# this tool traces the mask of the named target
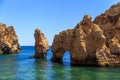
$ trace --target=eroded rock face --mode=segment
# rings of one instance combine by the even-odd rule
[[[10,54],[19,53],[21,51],[20,46],[18,42],[18,38],[14,30],[13,26],[8,27],[4,24],[0,24],[0,54]]]
[[[94,21],[94,23],[98,24],[103,31],[104,31],[104,35],[106,36],[106,43],[108,47],[109,49],[110,47],[110,52],[113,54],[120,55],[120,3],[117,4],[112,6],[111,8],[101,15],[96,17]]]
[[[91,18],[89,15],[85,15],[82,21],[79,23],[77,25],[74,29],[71,29],[60,32],[58,35],[55,35],[54,40],[52,46],[53,55],[52,60],[56,62],[61,62],[64,52],[69,51],[70,53],[71,64],[76,65],[80,65],[97,66],[120,66],[120,28],[119,30],[120,24],[120,3],[114,5],[108,10],[103,14],[95,18],[94,22],[92,22]]]
[[[33,57],[38,58],[45,58],[46,56],[47,50],[49,49],[49,45],[47,40],[43,33],[38,29],[36,29],[34,34],[35,40],[35,56]]]
[[[64,53],[65,51],[69,51],[70,53],[71,60],[71,64],[76,65],[95,65],[99,62],[97,62],[97,58],[96,56],[97,50],[102,50],[105,46],[106,48],[105,41],[106,39],[104,35],[103,36],[103,32],[98,25],[94,24],[91,20],[91,17],[87,15],[85,16],[84,17],[83,21],[82,21],[79,23],[77,25],[74,29],[68,30],[61,32],[57,35],[55,37],[53,43],[52,49],[54,54],[53,55],[52,60],[55,61],[59,61],[57,60],[61,61]]]

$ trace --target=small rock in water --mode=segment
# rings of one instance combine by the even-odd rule
[[[46,56],[47,50],[49,49],[49,45],[47,40],[43,33],[38,29],[36,29],[34,34],[35,40],[35,53],[34,57],[37,58],[45,58]]]

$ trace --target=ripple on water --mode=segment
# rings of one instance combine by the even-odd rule
[[[70,57],[69,52],[67,52],[64,54],[63,61],[64,61],[63,64],[53,63],[50,59],[52,56],[51,48],[48,52],[47,55],[47,59],[37,59],[31,58],[31,54],[32,56],[34,53],[34,47],[32,46],[26,46],[22,47],[22,51],[21,54],[11,55],[0,55],[0,80],[120,80],[120,68],[118,67],[71,67],[70,62]]]

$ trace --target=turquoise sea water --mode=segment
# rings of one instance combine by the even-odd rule
[[[50,48],[47,54],[47,59],[37,59],[31,58],[31,54],[32,56],[34,53],[34,47],[32,46],[22,46],[22,52],[20,54],[10,55],[0,55],[0,80],[120,80],[120,68],[118,67],[74,67],[70,65],[70,57],[68,52],[64,53],[63,64],[53,63],[50,59],[52,55],[51,49]]]

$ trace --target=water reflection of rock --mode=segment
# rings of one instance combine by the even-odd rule
[[[17,64],[16,69],[17,67],[16,72],[16,77],[17,75],[16,79],[19,80],[36,80],[35,76],[36,76],[35,72],[36,74],[36,70],[35,67],[36,69],[35,65],[36,67],[35,59],[33,59],[27,58],[29,59],[25,59],[17,61]]]
[[[48,51],[49,55],[48,53],[46,57],[48,58],[46,59],[36,59],[35,62],[35,74],[36,80],[63,80],[63,79],[67,80],[71,80],[71,78],[70,65],[66,65],[62,64],[54,63],[50,60],[52,56],[52,53],[50,48]],[[66,76],[67,75],[69,76]]]
[[[15,67],[17,63],[14,57],[16,55],[1,55],[0,58],[0,80],[11,80],[9,79],[14,80],[16,79],[16,67]]]
[[[73,67],[68,69],[70,69],[69,73],[70,72],[71,73],[71,77],[70,80],[108,80],[113,79],[111,80],[118,79],[116,78],[120,76],[115,74],[119,74],[118,68],[114,68],[113,70],[113,68],[103,67],[102,68],[98,67]]]

